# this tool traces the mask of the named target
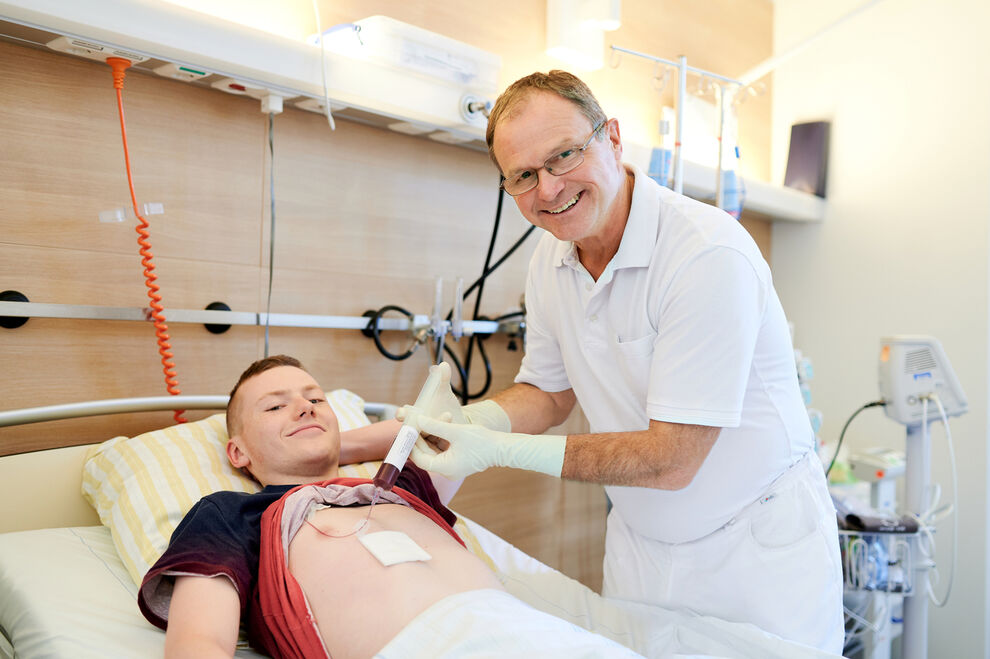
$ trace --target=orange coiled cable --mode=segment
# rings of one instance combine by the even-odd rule
[[[128,149],[122,97],[123,83],[126,69],[132,64],[127,59],[111,57],[106,60],[112,69],[119,113],[125,163],[129,190],[134,212],[140,223],[136,228],[146,283],[150,300],[151,316],[154,325],[165,378],[166,388],[169,394],[176,395],[182,394],[178,384],[169,340],[168,329],[163,312],[164,308],[161,303],[162,297],[159,293],[160,288],[156,283],[157,276],[154,272],[153,255],[150,242],[149,224],[139,211],[134,189]],[[185,423],[186,419],[182,416],[183,410],[175,410],[173,416],[177,423]]]

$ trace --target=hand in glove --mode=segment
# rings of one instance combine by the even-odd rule
[[[432,409],[421,409],[415,408],[419,413],[445,421],[461,422],[452,412],[459,408],[466,423],[482,426],[486,428],[508,433],[511,429],[511,421],[502,407],[492,400],[485,400],[460,407],[456,397],[451,390],[449,384],[449,366],[446,372],[446,378],[443,389],[437,393],[431,405]],[[402,406],[397,410],[395,418],[400,421],[404,421],[407,415],[415,407],[411,406]]]
[[[456,424],[444,422],[416,412],[415,407],[407,407],[406,421],[419,429],[421,433],[436,436],[450,443],[446,450],[438,451],[421,437],[409,454],[417,466],[453,479],[458,479],[494,466],[510,467],[541,472],[557,477],[561,475],[567,436],[533,435],[495,431],[475,424]]]

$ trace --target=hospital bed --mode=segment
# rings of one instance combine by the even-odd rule
[[[136,606],[137,580],[167,543],[167,533],[201,494],[213,490],[250,488],[221,456],[226,437],[222,413],[191,423],[128,437],[113,437],[113,414],[107,415],[107,442],[0,457],[0,497],[4,511],[0,519],[0,659],[153,657],[163,655],[164,633],[146,622]],[[471,520],[460,516],[455,527],[471,550],[494,570],[508,591],[530,605],[622,643],[651,658],[688,655],[801,659],[833,656],[784,640],[756,627],[696,614],[601,598],[597,593],[534,559]],[[0,426],[38,421],[54,408],[56,417],[163,408],[162,399],[133,399],[46,408],[0,412]],[[387,414],[388,406],[367,404],[352,393],[340,389],[328,395],[344,429],[370,423],[367,413]],[[184,397],[187,407],[222,408],[226,397]],[[342,475],[372,476],[377,462],[341,467]],[[261,657],[242,643],[236,656]],[[45,423],[33,427],[44,434]]]

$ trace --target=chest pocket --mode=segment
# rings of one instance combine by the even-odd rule
[[[637,398],[645,400],[649,381],[649,376],[656,337],[656,333],[651,333],[645,336],[629,341],[617,341],[614,348],[615,356],[615,365]]]

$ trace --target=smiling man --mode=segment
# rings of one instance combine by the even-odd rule
[[[563,657],[584,656],[628,658],[640,656],[612,641],[530,607],[505,592],[493,571],[467,550],[451,526],[457,518],[441,502],[427,473],[408,462],[391,491],[385,493],[369,515],[374,488],[370,480],[337,477],[341,440],[336,417],[315,379],[293,358],[281,355],[257,361],[244,372],[231,394],[228,412],[230,464],[248,471],[264,486],[259,493],[219,492],[201,498],[177,527],[166,551],[146,575],[139,591],[139,605],[147,620],[166,630],[166,657],[232,657],[242,622],[254,647],[275,657],[399,657],[407,659],[470,655]],[[347,453],[377,452],[382,458],[399,426],[393,421],[374,425],[349,439]]]
[[[463,408],[468,424],[452,424],[410,414],[430,441],[419,443],[412,456],[419,466],[456,478],[494,465],[537,470],[559,477],[604,484],[612,505],[607,527],[603,595],[695,611],[759,626],[784,637],[837,653],[842,647],[842,585],[835,516],[799,388],[788,326],[766,262],[749,234],[727,213],[659,186],[636,167],[624,163],[618,119],[608,118],[586,84],[567,72],[528,75],[509,86],[493,106],[486,133],[490,156],[503,178],[501,185],[528,221],[546,231],[532,257],[526,287],[526,352],[514,386],[488,400]],[[577,401],[588,418],[592,433],[566,436],[534,435],[564,421]]]

